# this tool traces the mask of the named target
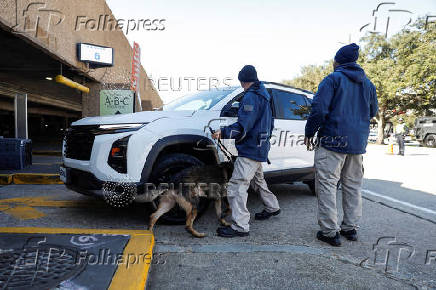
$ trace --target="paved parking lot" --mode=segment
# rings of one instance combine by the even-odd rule
[[[436,164],[436,148],[431,148],[406,146],[405,156],[391,155],[387,154],[386,146],[369,145],[367,149],[368,152],[364,158],[365,172],[365,190],[399,200],[404,203],[410,203],[417,206],[427,208],[436,211],[436,182],[435,178]],[[400,202],[396,205],[402,206]]]
[[[156,225],[154,258],[148,280],[148,289],[301,289],[305,288],[324,289],[412,289],[416,288],[427,289],[436,288],[436,195],[434,178],[436,149],[406,147],[406,157],[387,155],[386,146],[369,145],[365,158],[364,213],[361,225],[359,242],[344,241],[342,248],[332,248],[316,240],[315,235],[318,228],[316,221],[316,200],[304,184],[276,185],[271,187],[281,203],[282,214],[267,221],[252,221],[250,237],[227,239],[219,237],[214,233],[218,225],[212,209],[196,222],[195,228],[209,235],[203,239],[194,238],[184,230],[184,226]],[[103,203],[67,190],[63,185],[10,185],[0,188],[0,220],[3,227],[49,227],[115,229],[145,229],[149,213],[142,204],[135,205],[128,209],[116,210],[109,208]],[[247,206],[253,214],[263,208],[257,195],[251,195]]]

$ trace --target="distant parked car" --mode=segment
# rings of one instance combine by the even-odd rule
[[[415,131],[416,139],[423,145],[427,147],[436,147],[436,117],[422,117],[417,119],[415,122]]]
[[[371,130],[368,137],[368,141],[374,143],[377,141],[377,135],[378,137],[377,131],[375,131]]]

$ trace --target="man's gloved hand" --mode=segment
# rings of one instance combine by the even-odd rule
[[[313,151],[314,150],[313,137],[305,137],[304,139],[304,143],[307,147],[308,152],[309,151]]]
[[[215,131],[212,135],[212,138],[215,139],[221,139],[221,130],[219,130]]]

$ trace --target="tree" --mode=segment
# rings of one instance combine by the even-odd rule
[[[313,92],[316,92],[319,84],[332,70],[332,61],[323,65],[309,65],[301,67],[301,72],[299,76],[291,80],[287,80],[283,81],[284,84],[303,89]]]
[[[424,19],[420,18],[410,28],[404,29],[388,39],[382,35],[370,33],[361,39],[362,45],[358,62],[364,69],[366,74],[376,87],[379,106],[379,111],[376,117],[378,125],[378,133],[377,144],[383,144],[386,123],[399,113],[412,110],[417,115],[432,115],[436,106],[436,25],[425,25]],[[321,66],[309,65],[302,68],[300,76],[283,83],[315,92],[319,83],[330,71],[331,65],[326,64]]]
[[[389,41],[384,36],[375,34],[371,34],[361,40],[365,43],[365,45],[360,54],[359,61],[369,79],[372,81],[376,88],[379,108],[376,117],[378,128],[377,144],[383,144],[384,138],[384,134],[386,123],[395,113],[401,96],[397,93],[399,90],[399,84],[398,77],[401,69],[398,69],[394,55],[394,49]]]
[[[384,132],[386,122],[399,113],[412,110],[415,114],[420,115],[424,114],[428,115],[432,113],[431,109],[436,108],[436,30],[434,25],[426,27],[423,19],[418,19],[410,28],[404,29],[389,39],[383,36],[372,34],[363,38],[364,48],[361,54],[360,61],[366,73],[376,87],[379,104],[379,112],[377,116],[378,130],[377,144],[383,144]]]
[[[436,108],[436,24],[426,26],[424,19],[418,19],[410,29],[405,29],[400,33],[392,37],[391,43],[395,50],[395,56],[398,61],[398,67],[401,69],[399,77],[400,87],[400,93],[403,97],[400,106],[402,108],[412,109],[419,115],[432,115],[431,109]]]

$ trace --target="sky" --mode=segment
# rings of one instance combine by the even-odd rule
[[[351,42],[359,43],[359,39],[368,31],[385,32],[387,20],[389,16],[388,36],[398,31],[407,24],[410,19],[414,20],[419,16],[436,16],[436,0],[398,0],[384,1],[395,4],[383,4],[376,13],[377,21],[372,13],[382,1],[366,0],[357,1],[343,0],[308,0],[302,1],[286,0],[223,0],[219,1],[175,0],[106,0],[116,19],[153,19],[164,19],[164,30],[148,31],[143,29],[125,32],[131,44],[135,41],[141,46],[141,62],[165,104],[185,94],[208,88],[211,81],[213,86],[238,85],[237,74],[244,64],[251,64],[255,66],[260,80],[278,82],[298,76],[302,66],[312,64],[321,64],[331,59],[340,47]],[[402,12],[388,10],[408,10]],[[436,21],[436,17],[432,17],[430,21]],[[369,25],[360,31],[365,24]]]

